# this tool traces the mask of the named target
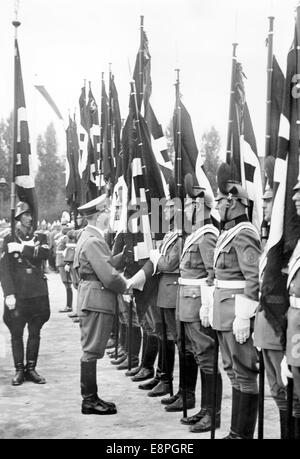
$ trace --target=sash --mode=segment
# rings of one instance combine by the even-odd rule
[[[177,232],[173,232],[168,235],[166,235],[166,240],[163,240],[160,250],[161,255],[165,256],[169,247],[178,237],[179,233]]]
[[[259,276],[260,282],[262,282],[264,271],[267,264],[267,259],[268,249],[267,251],[265,247],[265,250],[263,251],[259,261]]]
[[[221,235],[217,243],[217,244],[214,256],[214,268],[216,267],[216,263],[219,256],[221,252],[232,239],[241,231],[245,229],[248,229],[252,231],[256,234],[257,238],[260,239],[260,236],[257,230],[254,226],[254,225],[249,222],[242,222],[225,232]]]
[[[218,238],[219,234],[219,230],[212,224],[208,224],[201,227],[198,229],[192,234],[188,236],[185,242],[182,253],[181,258],[182,259],[189,247],[192,245],[199,239],[207,233],[212,233],[216,235]]]
[[[294,252],[298,252],[298,254],[291,258],[289,265],[288,274],[287,287],[288,289],[293,278],[296,273],[300,268],[300,254],[298,250],[300,247],[298,242],[298,244]]]

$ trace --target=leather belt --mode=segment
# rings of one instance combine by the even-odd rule
[[[289,297],[290,302],[290,306],[293,308],[300,309],[300,297],[292,296]]]
[[[246,285],[246,282],[242,280],[220,280],[216,279],[215,282],[215,286],[216,288],[233,289],[244,289]]]
[[[190,286],[204,286],[208,284],[206,282],[207,278],[195,279],[191,279],[181,278],[181,276],[178,280],[179,285]]]
[[[81,280],[92,281],[98,281],[99,283],[99,278],[94,274],[90,273],[80,273],[80,278]]]

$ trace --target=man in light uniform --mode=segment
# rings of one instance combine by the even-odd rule
[[[82,404],[82,414],[110,415],[117,412],[115,403],[103,401],[98,397],[97,378],[96,370],[97,360],[103,358],[106,346],[112,329],[118,293],[124,293],[126,289],[125,279],[114,269],[111,263],[112,254],[104,238],[104,232],[109,223],[109,212],[106,194],[101,196],[80,207],[79,212],[86,217],[88,224],[82,232],[76,248],[73,266],[80,280],[78,287],[78,306],[81,335],[82,354],[81,363],[81,391],[83,399]]]
[[[217,330],[224,368],[228,375],[232,385],[232,411],[230,432],[226,439],[253,439],[257,415],[258,404],[257,365],[257,352],[253,344],[252,336],[254,317],[258,304],[258,292],[259,288],[258,271],[258,265],[260,253],[260,236],[254,226],[249,222],[246,212],[248,204],[248,195],[241,185],[230,181],[231,169],[227,164],[223,164],[219,167],[218,176],[219,193],[216,199],[218,203],[217,207],[222,221],[222,232],[218,240],[215,253],[215,285],[213,315],[213,328]]]
[[[300,242],[299,239],[297,245],[293,253],[289,263],[289,268],[287,285],[290,298],[290,307],[288,311],[287,343],[286,352],[286,363],[291,366],[292,375],[294,383],[294,396],[297,402],[297,409],[294,408],[294,439],[300,439],[300,411],[299,407],[300,401]],[[294,187],[295,193],[292,199],[294,202],[296,207],[297,215],[300,216],[300,179]],[[287,373],[285,361],[283,363],[283,376]]]

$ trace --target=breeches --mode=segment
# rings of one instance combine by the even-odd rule
[[[202,371],[209,374],[213,374],[214,349],[215,345],[214,332],[210,327],[206,328],[202,326],[200,321],[198,322],[184,322],[186,336],[191,345],[191,348],[198,366],[199,366]]]
[[[256,348],[254,347],[251,335],[244,344],[240,344],[236,341],[235,337],[231,331],[225,332],[217,331],[224,369],[227,373],[233,387],[242,392],[247,393],[258,394],[258,388],[257,380],[258,370],[258,361]]]
[[[21,299],[17,299],[15,309],[11,312],[5,305],[4,311],[3,320],[7,327],[8,327],[13,339],[22,339],[26,323],[28,326],[28,333],[30,338],[39,338],[41,327],[50,319],[50,313],[49,300],[48,296],[42,296],[40,297]]]
[[[81,336],[81,342],[83,354],[81,360],[84,361],[89,361],[103,358],[108,339],[112,330],[114,318],[114,315],[100,312],[88,311],[81,311],[81,315],[79,316]]]

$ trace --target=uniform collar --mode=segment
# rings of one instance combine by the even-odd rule
[[[221,230],[228,230],[234,227],[238,224],[242,222],[249,221],[247,215],[243,214],[234,219],[226,222],[221,222]]]
[[[89,228],[98,233],[104,238],[104,232],[99,228],[93,225],[88,224],[86,227],[87,229]]]

